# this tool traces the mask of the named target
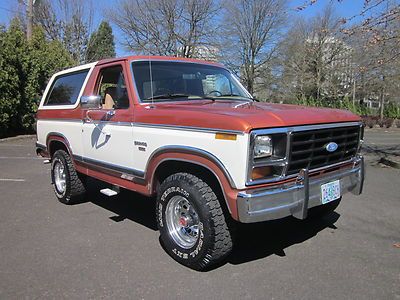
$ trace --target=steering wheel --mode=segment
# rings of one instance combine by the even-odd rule
[[[168,94],[170,94],[173,92],[170,89],[161,87],[162,88],[156,88],[158,89],[154,91],[154,95],[153,96]]]
[[[214,96],[218,96],[216,97],[221,96],[222,96],[222,93],[220,91],[214,90],[210,92],[205,96],[211,96],[209,95]],[[215,95],[212,95],[213,94]]]

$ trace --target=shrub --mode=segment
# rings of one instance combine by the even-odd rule
[[[385,117],[392,118],[400,118],[400,106],[397,104],[393,102],[388,102],[384,107],[384,111],[383,113]]]
[[[362,116],[362,121],[365,127],[371,128],[375,127],[376,124],[377,126],[378,121],[376,117],[372,116]]]
[[[386,128],[390,128],[393,124],[394,123],[394,119],[390,118],[383,118],[378,120],[378,124],[381,128],[385,127]]]
[[[384,125],[387,129],[388,128],[392,127],[394,123],[394,119],[392,118],[384,118]]]
[[[35,27],[31,42],[27,41],[22,26],[16,18],[11,23],[7,31],[4,27],[0,27],[0,125],[0,137],[33,131],[34,120],[33,115],[37,109],[37,100],[44,89],[48,79],[53,73],[71,65],[72,61],[69,55],[59,42],[55,41],[51,42],[47,41],[43,32],[39,27]]]

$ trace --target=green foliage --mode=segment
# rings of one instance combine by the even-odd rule
[[[37,109],[40,97],[45,87],[50,76],[55,72],[71,65],[72,61],[69,55],[59,42],[50,42],[46,41],[43,31],[38,27],[34,29],[32,40],[29,43],[26,39],[25,34],[19,21],[15,19],[11,23],[7,31],[4,27],[0,28],[0,137],[8,136],[13,134],[33,131],[34,119],[34,114]]]
[[[88,25],[77,13],[74,14],[69,22],[65,24],[64,29],[63,44],[73,59],[76,63],[81,64],[85,62],[85,51],[87,50],[88,38],[89,35],[88,30]]]
[[[390,102],[384,106],[384,111],[383,113],[385,117],[390,118],[395,118],[400,119],[400,106],[392,102]]]
[[[103,21],[100,25],[97,31],[93,32],[90,38],[88,45],[86,57],[86,62],[91,62],[99,60],[106,58],[110,58],[115,57],[116,53],[115,52],[115,47],[114,38],[111,27],[107,22]]]
[[[370,115],[371,113],[370,109],[363,105],[357,102],[355,103],[348,99],[349,98],[331,100],[333,99],[326,99],[304,98],[300,98],[295,101],[295,104],[308,106],[323,107],[342,109],[348,110],[358,115]]]

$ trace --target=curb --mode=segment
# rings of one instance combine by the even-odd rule
[[[379,161],[379,163],[381,163],[394,168],[399,169],[400,169],[400,162],[395,161],[384,157],[381,157]]]
[[[0,139],[0,143],[5,142],[18,140],[27,139],[35,137],[34,133],[33,135],[21,135],[13,137],[11,137]]]

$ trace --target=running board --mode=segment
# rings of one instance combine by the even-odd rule
[[[101,193],[109,197],[114,196],[118,194],[119,194],[119,187],[115,186],[112,189],[108,188],[107,188],[100,190]]]

